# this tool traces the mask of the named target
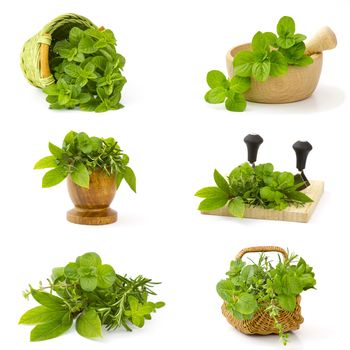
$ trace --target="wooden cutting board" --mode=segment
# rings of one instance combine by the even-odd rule
[[[302,191],[304,193],[314,200],[312,202],[300,207],[296,207],[292,206],[285,209],[281,211],[270,209],[266,209],[258,207],[251,207],[246,208],[244,216],[245,218],[249,218],[269,220],[289,221],[296,222],[300,222],[304,223],[308,222],[322,195],[324,191],[324,181],[310,181],[310,186]],[[219,209],[211,211],[203,211],[200,213],[208,215],[227,216],[232,216],[229,212],[227,206]]]

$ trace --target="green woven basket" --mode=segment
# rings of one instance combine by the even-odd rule
[[[78,27],[84,30],[90,28],[90,27],[97,28],[90,20],[80,15],[69,13],[57,17],[44,27],[41,31],[31,38],[24,44],[21,55],[21,67],[27,80],[33,85],[40,88],[44,88],[54,83],[55,79],[51,73],[49,63],[52,52],[51,48],[54,46],[55,42],[67,38],[71,28]]]

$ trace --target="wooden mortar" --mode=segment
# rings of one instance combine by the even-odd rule
[[[306,67],[288,66],[288,72],[282,76],[278,77],[270,77],[264,82],[259,82],[252,78],[251,81],[251,89],[245,93],[246,100],[253,102],[274,104],[296,102],[307,98],[313,93],[317,86],[321,73],[323,58],[322,51],[333,49],[337,44],[337,40],[335,35],[329,27],[325,27],[316,33],[314,37],[306,43],[306,53],[313,58],[314,62]],[[233,48],[226,54],[226,61],[229,78],[231,78],[234,73],[233,61],[236,54],[241,51],[251,49],[251,44],[247,43]]]
[[[70,176],[67,179],[68,191],[75,208],[67,212],[67,220],[73,223],[89,225],[100,225],[109,224],[117,221],[117,212],[109,207],[116,193],[116,174],[109,176],[101,169],[93,171],[90,175],[89,189],[77,185],[72,180]]]

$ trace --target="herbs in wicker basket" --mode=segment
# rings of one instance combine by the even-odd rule
[[[283,325],[279,322],[278,317],[281,311],[293,312],[296,307],[296,298],[302,292],[314,287],[316,283],[313,270],[304,260],[296,255],[291,254],[282,263],[281,258],[275,268],[266,256],[262,252],[257,263],[247,264],[240,259],[233,260],[230,265],[230,270],[226,273],[228,277],[217,284],[217,291],[220,297],[224,300],[226,309],[236,320],[251,320],[258,310],[265,310],[274,321],[274,326],[277,330],[282,341],[286,346],[288,338],[288,334],[283,333]]]
[[[132,190],[136,193],[136,178],[132,169],[128,166],[129,158],[120,148],[117,141],[113,137],[107,138],[90,137],[84,132],[77,133],[71,130],[65,137],[61,148],[49,142],[49,148],[51,155],[43,158],[36,163],[34,169],[54,168],[44,175],[42,182],[42,187],[51,187],[58,184],[62,181],[69,175],[74,183],[85,188],[89,188],[90,172],[100,169],[109,175],[116,174],[117,188],[124,179]]]
[[[292,173],[274,171],[273,165],[269,163],[257,165],[253,167],[247,163],[244,163],[234,169],[226,179],[216,169],[214,172],[214,178],[216,186],[203,188],[195,193],[195,196],[205,199],[199,205],[198,209],[202,211],[208,211],[218,209],[227,205],[228,209],[233,216],[244,218],[245,207],[249,206],[258,206],[269,209],[282,210],[291,205],[300,206],[313,201],[305,194],[297,190],[303,185],[303,182],[296,183]]]
[[[60,336],[71,328],[74,320],[76,319],[75,328],[80,335],[87,338],[98,338],[102,336],[102,325],[110,332],[122,326],[128,331],[132,330],[131,326],[143,327],[145,320],[150,320],[152,313],[166,304],[162,302],[148,302],[149,295],[156,295],[151,288],[156,284],[149,279],[139,276],[133,279],[123,275],[116,274],[112,266],[102,263],[101,258],[95,253],[86,253],[64,267],[53,268],[47,287],[40,285],[40,289],[35,289],[30,286],[29,290],[24,292],[25,297],[32,296],[40,305],[29,310],[22,316],[19,322],[21,324],[35,325],[30,336],[30,341],[42,341]]]
[[[51,53],[50,62],[50,68],[54,75],[56,83],[45,88],[42,90],[48,95],[47,100],[50,104],[50,108],[55,109],[72,109],[78,107],[84,111],[104,112],[110,110],[116,110],[124,106],[120,105],[121,92],[126,80],[122,73],[125,62],[124,57],[116,52],[115,46],[116,42],[115,36],[111,30],[99,30],[95,28],[91,28],[84,30],[74,26],[70,31],[67,39],[61,40],[56,42]]]

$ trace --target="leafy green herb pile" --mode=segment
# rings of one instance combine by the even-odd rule
[[[279,323],[278,316],[281,310],[293,312],[296,306],[296,298],[301,292],[314,287],[316,283],[313,270],[304,260],[296,255],[292,254],[286,260],[282,262],[280,258],[278,263],[275,268],[265,255],[261,253],[258,263],[247,264],[240,259],[232,261],[230,265],[230,270],[226,273],[228,277],[217,284],[217,291],[220,297],[224,300],[226,309],[238,320],[248,320],[252,319],[257,311],[261,309],[265,310],[273,319],[282,341],[286,346],[288,335],[283,333],[283,325]]]
[[[295,22],[291,17],[285,16],[279,20],[277,27],[277,35],[271,32],[257,32],[252,39],[251,51],[242,51],[235,55],[233,63],[234,69],[234,76],[229,80],[222,72],[216,70],[210,71],[207,75],[207,83],[211,89],[205,94],[205,100],[209,103],[214,104],[225,103],[226,110],[239,112],[244,111],[246,107],[246,102],[243,94],[249,90],[252,78],[259,82],[265,82],[270,76],[277,77],[285,74],[288,70],[288,65],[291,65],[303,67],[313,63],[313,59],[309,56],[305,54],[305,42],[306,36],[302,34],[295,34]]]
[[[90,28],[85,30],[75,27],[70,30],[68,38],[60,41],[56,42],[51,53],[50,64],[50,68],[54,75],[56,83],[45,88],[42,90],[48,95],[46,100],[50,103],[50,108],[55,109],[72,109],[78,107],[84,111],[104,112],[110,110],[116,110],[123,107],[120,103],[122,88],[127,81],[121,72],[125,64],[125,60],[123,56],[117,53],[115,48],[116,42],[115,36],[111,30],[99,30],[95,28]]]
[[[64,267],[53,268],[51,277],[48,281],[49,286],[44,288],[41,284],[39,289],[35,289],[30,286],[30,290],[23,293],[27,299],[31,295],[40,305],[29,310],[21,316],[19,324],[35,325],[31,332],[30,341],[40,341],[58,337],[70,329],[76,318],[75,328],[80,335],[89,338],[97,338],[102,336],[102,326],[111,331],[123,326],[126,330],[131,331],[131,325],[143,327],[145,320],[151,320],[151,313],[164,306],[163,302],[155,303],[148,301],[148,295],[156,295],[151,288],[156,284],[149,279],[139,276],[134,279],[116,274],[112,266],[102,263],[101,258],[95,253],[86,253]],[[43,290],[49,289],[49,293]]]
[[[61,148],[49,142],[49,148],[51,155],[43,158],[35,164],[34,169],[54,168],[44,175],[42,182],[42,187],[46,188],[56,185],[62,181],[69,175],[74,183],[85,188],[89,188],[90,173],[96,170],[101,169],[109,175],[116,174],[117,188],[124,179],[132,190],[136,193],[136,178],[132,169],[128,166],[129,158],[120,148],[117,141],[111,137],[106,139],[95,137],[89,137],[86,133],[82,132],[78,133],[74,131],[70,131],[65,137]]]
[[[282,172],[274,171],[273,165],[269,163],[257,165],[254,169],[249,163],[245,163],[235,168],[226,179],[216,170],[214,172],[214,178],[216,186],[202,188],[202,189],[195,193],[195,196],[205,199],[199,204],[198,210],[205,211],[218,209],[227,205],[229,212],[234,216],[243,218],[246,206],[258,206],[269,209],[282,210],[291,205],[299,206],[313,201],[308,196],[298,190],[303,184],[303,182],[295,183],[294,175],[289,172]]]

